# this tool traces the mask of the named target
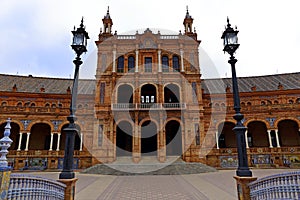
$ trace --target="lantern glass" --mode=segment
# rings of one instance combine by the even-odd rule
[[[235,32],[230,32],[226,33],[224,40],[224,46],[228,45],[237,44],[238,44],[238,40],[237,33]]]
[[[84,33],[75,33],[73,39],[73,45],[85,45],[84,38]]]

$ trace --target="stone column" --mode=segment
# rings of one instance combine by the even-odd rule
[[[53,143],[53,137],[54,133],[51,133],[50,146],[49,151],[52,151]]]
[[[180,50],[181,64],[181,72],[182,72],[186,71],[184,69],[184,61],[183,54],[184,52],[181,48]]]
[[[28,151],[29,144],[30,134],[32,133],[28,132],[27,134],[27,138],[26,143],[25,151]]]
[[[245,140],[247,150],[249,147],[248,138],[248,134],[247,136],[248,131],[246,129],[245,134]]]
[[[17,151],[20,151],[21,149],[22,137],[23,133],[21,132],[18,134],[20,135],[19,138],[18,148]]]
[[[82,151],[83,145],[83,133],[81,133],[80,136],[80,147],[79,151]]]
[[[269,143],[269,147],[272,148],[273,148],[271,134],[271,130],[267,130]]]
[[[162,72],[162,68],[161,57],[161,50],[158,50],[158,72]]]
[[[116,50],[113,50],[113,67],[112,72],[116,72]]]
[[[58,133],[57,146],[56,151],[59,151],[60,149],[59,150],[60,146],[60,139],[61,133]]]
[[[138,59],[139,51],[137,50],[135,51],[136,55],[135,62],[136,60],[135,67],[135,72],[138,72],[139,70],[138,65],[139,67],[139,60]]]
[[[276,138],[277,147],[280,147],[279,138],[278,134],[278,130],[275,130],[275,134]]]

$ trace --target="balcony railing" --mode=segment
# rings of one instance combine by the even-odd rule
[[[186,103],[143,103],[139,104],[125,103],[118,103],[116,104],[112,104],[112,110],[116,110],[114,111],[121,110],[150,110],[148,109],[155,110],[179,110],[186,109]]]

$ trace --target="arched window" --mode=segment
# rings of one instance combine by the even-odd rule
[[[31,103],[30,107],[35,107],[36,106],[35,103]]]
[[[17,107],[22,107],[22,102],[18,102],[17,105]]]
[[[45,105],[46,108],[49,108],[50,106],[49,102],[48,104],[47,102]]]
[[[52,104],[51,107],[52,108],[56,108],[56,104]]]
[[[133,56],[129,56],[128,59],[128,72],[134,72],[135,64],[135,58]]]
[[[173,56],[173,60],[172,58],[173,64],[173,71],[179,71],[180,66],[179,63],[179,57],[177,56]]]
[[[289,100],[288,103],[289,104],[293,104],[294,103],[293,100]]]
[[[117,66],[117,72],[122,73],[124,72],[124,58],[125,57],[122,56],[118,57]]]
[[[162,71],[164,72],[168,72],[169,70],[169,60],[168,56],[162,56]]]
[[[3,102],[2,101],[1,106],[7,106],[7,102]]]
[[[266,105],[265,101],[261,101],[261,105]]]

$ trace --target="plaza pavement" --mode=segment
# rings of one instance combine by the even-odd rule
[[[157,200],[236,200],[237,198],[235,181],[233,177],[235,174],[235,170],[220,170],[217,172],[203,173],[199,174],[179,175],[164,175],[142,176],[119,176],[101,175],[76,173],[77,182],[75,199],[78,200]],[[269,175],[290,171],[295,171],[298,169],[252,169],[253,175],[259,178]],[[54,179],[58,179],[59,172],[37,172],[35,173],[30,173],[38,176],[43,176]]]

